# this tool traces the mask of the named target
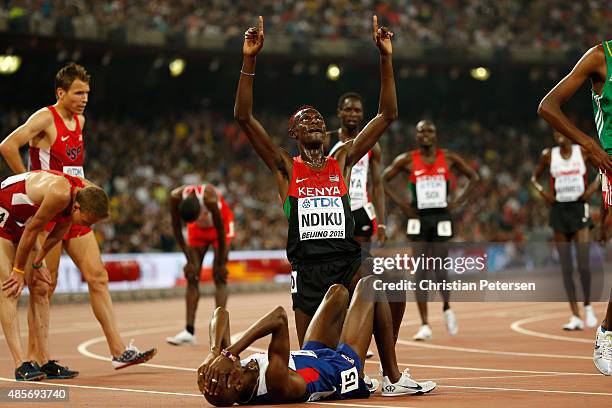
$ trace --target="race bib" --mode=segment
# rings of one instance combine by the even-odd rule
[[[366,212],[370,220],[374,220],[376,218],[376,214],[374,206],[372,203],[367,203],[364,207],[364,209]]]
[[[82,166],[63,166],[63,173],[73,176],[84,178],[84,171]]]
[[[417,205],[418,209],[441,208],[445,208],[447,205],[447,191],[446,180],[443,175],[434,175],[432,176],[426,175],[417,178],[416,187]]]
[[[9,216],[9,211],[4,208],[0,207],[0,227],[4,227],[5,224]]]
[[[342,380],[341,389],[341,394],[347,393],[352,391],[358,389],[359,385],[359,379],[357,369],[356,367],[352,367],[351,369],[342,371],[341,374],[341,382]]]
[[[581,197],[585,190],[584,180],[583,176],[576,174],[571,175],[567,175],[556,177],[554,184],[556,195],[556,200],[559,202],[568,202],[577,201]]]
[[[421,228],[421,224],[419,219],[410,219],[408,220],[407,229],[407,234],[410,235],[419,235],[420,233]]]
[[[317,197],[298,198],[298,218],[300,241],[315,239],[345,238],[346,223],[342,198],[338,196],[321,196]]]
[[[452,225],[450,220],[446,220],[444,221],[439,221],[437,225],[437,235],[440,237],[448,237],[452,236]]]

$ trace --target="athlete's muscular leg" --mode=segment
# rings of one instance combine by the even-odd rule
[[[420,290],[420,282],[426,279],[428,271],[421,266],[416,272],[415,277],[415,281],[418,285],[415,292],[418,311],[423,325],[428,325],[428,304],[427,306],[428,291]],[[413,257],[418,257],[427,254],[428,246],[428,242],[415,242],[412,244],[413,252]]]
[[[589,263],[590,244],[589,240],[589,229],[587,227],[580,230],[576,233],[574,238],[577,244],[577,266],[580,278],[584,296],[584,306],[590,305],[591,283],[591,273]]]
[[[436,259],[445,259],[448,255],[448,247],[446,243],[441,242],[439,243],[432,243],[429,247],[428,256],[434,257]],[[443,282],[448,280],[448,272],[442,265],[442,269],[435,268],[433,272],[436,280],[439,283]],[[450,308],[450,290],[440,290],[441,295],[443,300],[443,312]]]
[[[15,367],[19,367],[24,360],[24,356],[20,338],[19,322],[17,312],[17,299],[13,298],[9,298],[5,295],[4,291],[0,291],[0,319],[4,335],[13,358]],[[15,248],[12,242],[4,238],[0,238],[0,283],[3,283],[10,275],[15,253]]]
[[[340,284],[334,284],[328,290],[322,302],[309,325],[304,338],[304,343],[310,341],[314,341],[322,343],[328,347],[334,349],[337,347],[347,310],[349,299],[349,292],[347,288]]]
[[[187,246],[187,252],[188,256],[187,263],[184,268],[185,277],[187,281],[186,298],[186,325],[190,327],[194,327],[195,321],[195,317],[200,296],[199,288],[200,276],[203,259],[208,249],[208,245],[204,246],[196,246],[198,247]]]
[[[59,262],[61,254],[62,244],[58,243],[55,247],[51,249],[45,259],[45,262],[51,276],[52,284],[50,288],[47,284],[38,280],[29,283],[30,292],[34,294],[29,296],[28,323],[29,330],[28,343],[28,360],[35,361],[42,365],[50,360],[48,345],[49,322],[51,297],[57,285]],[[39,235],[38,240],[40,245],[45,240],[48,233],[44,232]],[[42,296],[45,292],[47,296]]]
[[[373,289],[373,283],[376,278],[370,276],[360,280],[355,290],[341,333],[340,342],[348,344],[359,356],[362,362],[365,362],[365,358],[373,333],[380,355],[384,373],[393,382],[398,381],[400,377],[395,354],[395,345],[391,323],[391,311],[384,291],[377,291]]]
[[[26,282],[28,286],[30,294],[29,298],[31,306],[28,311],[28,360],[37,362],[42,365],[49,361],[48,339],[49,327],[49,297],[50,287],[48,283],[41,281],[35,274],[37,272],[30,267],[34,259],[34,252],[32,252],[28,258],[26,270]]]
[[[304,345],[304,339],[308,328],[313,317],[307,314],[297,307],[294,311],[294,315],[295,319],[297,336],[298,336],[298,340],[300,348]]]
[[[121,355],[125,349],[125,345],[121,339],[117,327],[116,320],[111,298],[108,287],[108,274],[102,262],[100,251],[94,235],[93,231],[77,238],[73,238],[65,242],[65,247],[67,252],[81,272],[88,285],[89,290],[91,307],[104,332],[112,356],[117,357]]]
[[[227,274],[224,276],[217,276],[213,269],[213,276],[215,287],[215,301],[216,307],[221,307],[225,308],[227,303]],[[226,245],[226,250],[224,255],[226,260],[229,252],[229,244]],[[214,250],[214,254],[216,260],[217,258],[219,250],[215,245]]]
[[[576,299],[575,286],[573,278],[573,264],[571,254],[571,250],[569,241],[567,237],[564,233],[555,230],[553,239],[557,247],[563,278],[564,285],[572,313],[576,316],[579,316],[579,311]]]

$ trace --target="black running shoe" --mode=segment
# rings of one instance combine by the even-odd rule
[[[27,361],[23,363],[19,368],[15,369],[15,379],[18,381],[38,381],[42,380],[46,378],[46,373],[42,372],[39,366],[36,362]]]
[[[115,370],[121,369],[132,365],[141,364],[146,362],[153,358],[157,352],[156,348],[154,348],[141,352],[133,345],[133,339],[120,357],[112,357],[112,364]]]
[[[79,372],[71,370],[67,367],[59,365],[57,360],[50,360],[39,369],[44,373],[45,373],[48,379],[69,379],[74,378],[78,376]]]

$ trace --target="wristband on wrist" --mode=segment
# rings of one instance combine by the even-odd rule
[[[245,72],[241,70],[240,73],[247,76],[255,76],[255,73],[251,73]]]
[[[13,266],[12,271],[22,275],[26,274],[25,273],[25,271],[16,267],[17,266]]]
[[[223,349],[220,354],[225,357],[231,360],[232,362],[236,362],[237,361],[237,357],[231,353],[231,352],[226,349]]]
[[[44,267],[44,265],[42,261],[40,263],[36,264],[37,263],[32,263],[32,268],[35,269],[40,269]]]

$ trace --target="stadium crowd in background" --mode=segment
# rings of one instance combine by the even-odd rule
[[[237,235],[232,245],[236,249],[283,249],[286,242],[286,220],[279,206],[272,204],[279,199],[269,180],[268,171],[251,150],[246,139],[233,119],[211,111],[200,111],[156,120],[145,125],[126,118],[119,120],[104,119],[91,112],[86,137],[87,161],[86,171],[87,177],[105,188],[111,197],[112,220],[96,227],[105,253],[164,251],[177,251],[167,210],[170,190],[175,186],[205,180],[219,186],[235,214]],[[491,242],[545,240],[553,236],[547,225],[547,207],[529,184],[530,175],[543,147],[553,145],[550,130],[540,122],[510,125],[487,128],[476,119],[453,123],[436,116],[441,141],[445,146],[466,156],[481,177],[469,205],[459,211],[455,225],[455,241]],[[382,145],[384,166],[403,149],[414,148],[414,124],[402,118],[390,127]],[[276,140],[290,150],[295,148],[286,136],[286,116],[268,112],[260,116]],[[392,241],[405,241],[405,219],[391,206],[388,210],[388,234]],[[0,133],[6,135],[25,119],[30,112],[0,111]],[[397,187],[407,192],[407,180],[398,180]],[[465,185],[466,180],[453,181],[455,190]],[[1,169],[2,178],[10,175],[7,167]],[[592,206],[594,218],[598,220],[597,205]]]
[[[384,2],[371,0],[356,1],[340,0],[317,1],[307,0],[293,1],[261,0],[256,2],[245,0],[233,1],[230,8],[227,0],[130,0],[71,0],[59,2],[47,0],[5,0],[0,3],[0,13],[9,19],[12,31],[25,32],[44,21],[56,34],[69,37],[74,35],[76,25],[82,25],[95,32],[124,32],[128,25],[138,25],[172,36],[208,35],[213,36],[241,37],[245,26],[249,26],[253,15],[262,14],[268,16],[266,34],[280,34],[303,39],[312,38],[339,39],[361,38],[372,12],[393,27],[396,37],[427,46],[451,48],[477,46],[502,51],[510,46],[531,47],[572,52],[592,46],[606,36],[607,22],[612,18],[612,10],[601,6],[600,1],[548,0],[535,2],[527,0],[500,1],[490,0],[397,0]]]

